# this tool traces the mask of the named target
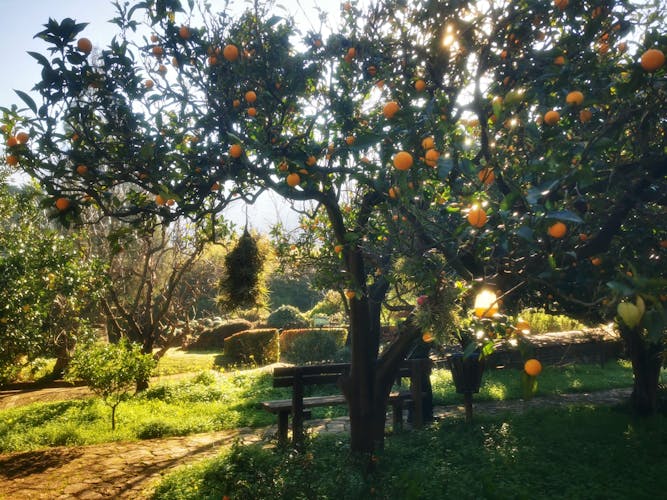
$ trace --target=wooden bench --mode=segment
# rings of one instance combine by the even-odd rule
[[[283,444],[287,442],[289,414],[292,414],[292,428],[293,442],[297,444],[303,441],[303,423],[306,418],[310,418],[310,409],[316,407],[346,405],[346,400],[342,394],[322,396],[304,397],[304,386],[337,384],[342,376],[349,374],[350,365],[345,363],[283,367],[274,368],[273,387],[292,387],[292,399],[266,401],[261,403],[265,410],[278,415],[278,440]],[[410,404],[413,410],[413,427],[420,428],[424,421],[422,401],[423,397],[422,379],[430,375],[431,363],[429,359],[405,360],[399,368],[397,376],[399,383],[401,378],[406,377],[410,379],[410,390],[391,391],[388,402],[392,407],[393,425],[396,430],[402,428],[404,407]]]

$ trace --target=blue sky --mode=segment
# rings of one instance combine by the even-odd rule
[[[92,40],[94,46],[104,46],[110,41],[117,30],[116,26],[107,21],[117,14],[111,0],[21,0],[0,0],[0,9],[3,13],[4,29],[0,31],[0,45],[3,49],[5,64],[0,76],[0,106],[9,107],[12,103],[24,107],[13,89],[29,92],[40,79],[40,66],[27,52],[32,51],[44,53],[47,44],[33,37],[51,17],[59,21],[70,16],[74,21],[90,23],[82,34]],[[287,205],[276,195],[263,195],[255,206],[248,207],[248,216],[251,227],[265,233],[274,222],[281,221],[290,227],[296,226],[296,217]],[[307,10],[309,20],[317,22],[317,15],[310,10],[317,0],[284,0],[284,4],[303,22],[303,9]],[[242,226],[245,221],[246,208],[240,205],[231,208],[224,214]],[[322,7],[332,12],[332,18],[337,17],[341,3],[328,1]],[[247,2],[237,0],[235,4],[242,8],[247,6]],[[223,0],[212,0],[212,4],[224,5]]]

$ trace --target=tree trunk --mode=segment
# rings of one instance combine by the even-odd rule
[[[661,348],[659,344],[651,343],[646,340],[638,328],[629,329],[624,325],[619,324],[619,329],[631,359],[633,371],[633,390],[631,396],[632,409],[640,415],[645,416],[655,413],[657,406],[657,397],[661,365],[662,365]]]
[[[152,354],[153,349],[154,345],[154,341],[155,335],[152,327],[148,325],[143,331],[141,336],[142,340],[142,352],[145,354]],[[136,380],[136,392],[140,392],[148,389],[149,385],[149,378],[140,378]]]
[[[351,448],[353,452],[366,453],[372,453],[375,448],[374,443],[374,425],[377,419],[374,402],[375,384],[375,365],[376,353],[372,352],[370,338],[370,322],[367,297],[362,297],[350,300],[351,368],[349,378],[343,381],[343,389],[348,402],[350,423],[351,441]]]

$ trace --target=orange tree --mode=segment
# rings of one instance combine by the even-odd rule
[[[106,284],[100,276],[103,271],[102,263],[90,255],[90,251],[85,247],[83,234],[50,227],[39,205],[41,194],[31,186],[20,189],[8,187],[4,174],[0,174],[0,340],[0,384],[11,380],[24,368],[40,358],[55,357],[56,361],[52,374],[54,378],[61,378],[77,342],[92,338],[92,325],[96,318],[95,302],[103,292]]]
[[[40,35],[49,45],[50,57],[33,54],[42,68],[39,105],[23,93],[28,110],[20,114],[8,109],[6,131],[8,156],[43,182],[65,222],[90,209],[130,222],[157,218],[165,223],[185,216],[195,222],[212,220],[234,199],[252,200],[269,189],[294,202],[309,202],[326,221],[349,295],[352,370],[343,387],[350,409],[352,449],[371,452],[382,441],[386,401],[394,370],[420,332],[412,320],[393,344],[379,352],[380,309],[394,278],[390,270],[403,256],[427,265],[423,286],[434,308],[443,285],[455,276],[518,291],[505,299],[507,305],[538,302],[602,316],[609,282],[621,263],[633,261],[646,275],[661,273],[659,241],[665,226],[658,216],[664,205],[664,69],[643,70],[636,60],[645,47],[665,47],[665,38],[647,20],[640,41],[621,41],[633,34],[633,16],[640,17],[631,2],[504,2],[382,1],[362,10],[346,3],[341,27],[333,34],[298,32],[291,20],[270,15],[268,7],[260,4],[236,18],[200,8],[186,11],[178,0],[160,0],[119,7],[120,34],[107,49],[76,42],[86,25],[51,20]],[[17,127],[29,128],[36,140],[28,144],[9,140]],[[151,31],[142,35],[140,21]]]

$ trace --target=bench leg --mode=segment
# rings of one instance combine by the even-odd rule
[[[392,420],[393,428],[394,432],[400,432],[403,428],[403,400],[399,400],[392,403]]]
[[[289,411],[282,411],[278,413],[278,440],[280,445],[285,445],[287,442],[288,423]]]

